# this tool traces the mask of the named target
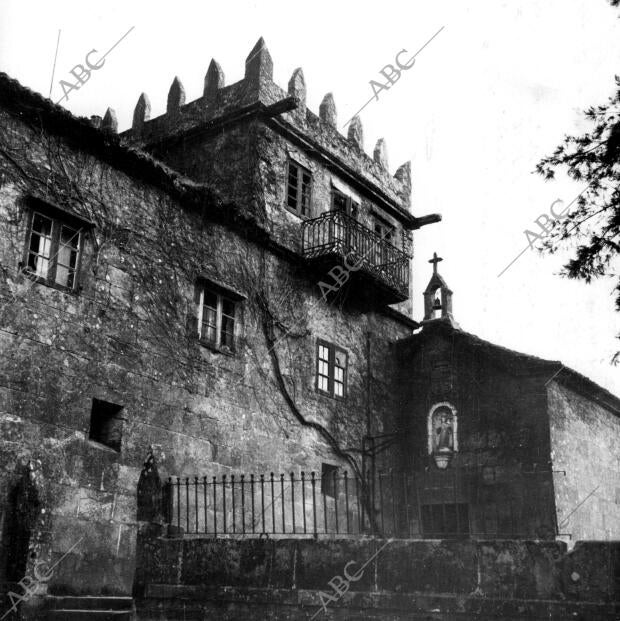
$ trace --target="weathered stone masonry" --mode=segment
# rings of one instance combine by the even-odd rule
[[[213,153],[231,164],[227,170],[234,178],[253,182],[242,192],[230,191],[236,202],[222,202],[215,189],[188,180],[144,156],[121,147],[115,136],[76,119],[3,77],[3,184],[0,190],[2,213],[3,318],[2,401],[2,487],[4,500],[28,461],[40,467],[42,504],[47,516],[42,555],[56,559],[81,537],[86,538],[56,571],[49,590],[89,593],[127,593],[132,586],[135,537],[135,485],[148,447],[154,445],[162,474],[184,475],[320,469],[323,461],[350,467],[319,432],[304,427],[289,411],[276,383],[264,333],[264,303],[281,339],[275,351],[288,389],[303,416],[322,425],[341,449],[358,462],[362,435],[381,430],[395,408],[391,379],[395,373],[388,343],[409,334],[414,323],[382,309],[356,309],[355,304],[329,306],[295,254],[298,225],[270,197],[282,181],[282,163],[274,167],[275,180],[270,186],[264,181],[266,145],[240,150],[232,132]],[[76,293],[36,284],[21,271],[29,212],[46,204],[79,215],[87,231]],[[203,347],[195,337],[195,283],[204,278],[229,287],[243,295],[236,352],[232,356]],[[340,402],[315,393],[315,337],[335,342],[348,351],[348,398]],[[122,439],[120,453],[89,440],[89,420],[93,398],[122,406]],[[267,211],[254,209],[258,201],[268,204]],[[239,169],[233,165],[240,152],[244,157]],[[257,192],[256,183],[267,186],[263,196]],[[260,123],[255,122],[250,133],[261,133]],[[319,181],[316,205],[322,201]]]
[[[570,532],[574,540],[602,539],[607,540],[620,540],[620,418],[602,403],[587,399],[564,381],[561,375],[548,384],[549,418],[551,442],[551,456],[555,470],[567,472],[565,476],[555,477],[555,496],[561,532]]]
[[[466,505],[467,523],[449,535],[465,539],[511,532],[516,537],[552,538],[564,529],[575,537],[619,537],[619,464],[608,457],[618,453],[618,398],[562,365],[507,350],[467,334],[454,323],[450,291],[436,271],[427,290],[423,324],[411,319],[412,281],[407,263],[413,251],[412,231],[440,219],[436,215],[416,217],[411,213],[411,171],[408,162],[389,174],[384,140],[378,140],[372,159],[364,151],[361,121],[353,118],[345,138],[337,129],[334,98],[326,94],[317,116],[306,108],[306,87],[301,69],[295,71],[285,92],[272,81],[272,61],[261,38],[248,57],[244,79],[226,87],[222,70],[213,60],[206,74],[204,96],[188,104],[179,79],[171,85],[166,113],[152,120],[147,96],[140,95],[131,129],[118,136],[113,110],[102,119],[78,119],[0,73],[0,558],[0,582],[13,581],[42,561],[54,562],[78,543],[40,590],[56,594],[127,594],[167,583],[172,599],[191,590],[204,577],[191,566],[202,568],[220,544],[206,541],[149,539],[160,527],[137,522],[136,488],[145,457],[151,449],[162,477],[321,471],[323,463],[360,474],[366,468],[404,473],[405,486],[386,488],[396,527],[421,536],[438,536],[423,525],[423,512],[455,510]],[[56,286],[25,272],[33,213],[41,213],[82,231],[77,287]],[[468,543],[456,544],[456,553],[433,543],[422,555],[438,576],[462,553],[468,564],[467,584],[445,608],[477,613],[474,559],[486,553],[512,566],[514,556],[526,558],[529,545]],[[301,232],[315,219],[330,222],[330,241],[371,240],[375,271],[345,271],[339,249],[311,262]],[[235,301],[234,348],[198,339],[201,291],[205,285]],[[222,564],[235,566],[237,553],[286,559],[303,549],[307,568],[320,583],[314,563],[331,544],[301,542],[229,544]],[[346,353],[346,395],[341,399],[317,391],[318,342],[329,342]],[[458,414],[444,471],[428,447],[433,441],[429,411],[446,402]],[[585,594],[581,577],[559,587],[555,582],[568,579],[545,559],[540,595]],[[412,577],[405,587],[414,592],[425,572],[411,565],[417,553],[407,542],[400,544],[386,581],[406,567]],[[311,176],[310,198],[297,211],[288,205],[289,177],[296,166]],[[291,615],[295,615],[299,584],[308,578],[296,564],[278,585]],[[563,564],[596,574],[592,554],[582,548]],[[406,499],[408,475],[427,482],[412,512]],[[406,260],[406,287],[394,285],[388,256]],[[368,551],[368,540],[336,546],[334,571],[349,550]],[[406,611],[416,597],[391,595],[381,605]],[[249,577],[224,572],[218,587],[247,586]],[[378,597],[356,594],[356,611]],[[180,553],[187,574],[172,579]],[[609,548],[606,580],[618,568]],[[456,472],[448,495],[436,491]],[[153,548],[158,556],[155,568],[145,568]],[[320,283],[334,283],[326,297]],[[605,583],[605,598],[616,588]],[[92,411],[106,413],[91,421]]]

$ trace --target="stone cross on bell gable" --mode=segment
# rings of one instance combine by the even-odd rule
[[[423,323],[435,321],[448,321],[453,327],[458,329],[458,325],[454,320],[452,313],[452,292],[447,285],[444,279],[438,274],[438,265],[443,259],[434,252],[432,258],[428,262],[433,264],[433,273],[427,286],[424,292],[424,316]]]
[[[434,264],[433,265],[433,274],[437,274],[437,264],[444,260],[440,257],[438,257],[436,252],[433,253],[433,258],[427,262]]]

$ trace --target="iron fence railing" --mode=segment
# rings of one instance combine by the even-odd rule
[[[170,478],[164,487],[164,502],[168,522],[190,534],[360,534],[371,531],[369,516],[363,505],[364,494],[360,491],[360,482],[345,472],[342,476],[332,475],[322,478],[314,473],[302,473],[248,475],[212,477]]]
[[[376,233],[342,211],[329,211],[316,218],[307,220],[302,223],[302,245],[304,258],[315,259],[322,257],[337,256],[342,261],[346,258],[349,265],[360,265],[360,270],[370,275],[402,296],[408,296],[409,280],[409,268],[410,256]]]
[[[377,535],[407,538],[537,538],[554,536],[557,532],[549,471],[529,472],[511,472],[491,481],[479,468],[461,468],[452,470],[411,473],[396,472],[367,475],[364,483],[346,472],[324,476],[314,473],[261,474],[169,478],[163,489],[164,513],[167,522],[186,534],[225,535],[354,535]]]

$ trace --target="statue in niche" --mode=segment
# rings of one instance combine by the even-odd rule
[[[453,450],[454,445],[453,438],[454,436],[452,426],[452,417],[451,413],[445,411],[435,416],[436,421],[436,450],[439,451]]]
[[[446,402],[434,404],[429,413],[428,422],[428,450],[429,454],[441,454],[452,453],[458,451],[457,426],[457,422],[456,411],[452,405]]]
[[[438,468],[443,469],[447,468],[451,461],[453,456],[458,449],[457,424],[456,410],[449,404],[445,402],[437,404],[431,408],[428,418],[428,451],[432,456]]]
[[[453,415],[449,408],[445,407],[441,407],[435,411],[433,415],[434,445],[434,452],[454,451],[454,440]]]

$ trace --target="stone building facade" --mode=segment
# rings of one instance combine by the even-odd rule
[[[433,460],[436,448],[454,467],[485,469],[488,487],[459,480],[451,498],[422,497],[413,517],[393,519],[423,536],[451,535],[445,512],[454,511],[457,535],[504,532],[506,520],[520,520],[514,535],[550,537],[596,472],[569,476],[571,453],[587,451],[574,438],[578,433],[593,458],[615,449],[609,430],[618,428],[618,400],[588,381],[580,388],[574,374],[564,370],[547,383],[558,366],[484,343],[455,327],[447,289],[437,306],[445,317],[419,324],[411,316],[413,231],[440,219],[436,215],[417,217],[411,211],[411,171],[408,163],[389,174],[385,143],[380,139],[371,158],[364,152],[362,123],[353,118],[346,137],[337,130],[334,97],[326,95],[317,116],[306,108],[303,73],[296,69],[285,92],[272,81],[272,60],[261,38],[248,57],[244,79],[226,87],[220,66],[213,60],[206,74],[204,96],[188,104],[178,78],[171,85],[166,113],[152,120],[147,96],[140,96],[131,129],[119,135],[112,109],[102,118],[80,119],[0,74],[0,300],[2,351],[0,362],[0,505],[2,528],[0,582],[13,583],[40,563],[61,561],[44,587],[53,593],[128,594],[134,580],[138,513],[136,489],[146,455],[153,454],[161,477],[228,476],[238,473],[343,472],[364,483],[369,472],[405,472],[398,489],[385,483],[393,498],[409,486],[408,473],[443,472]],[[617,536],[617,488],[606,484],[597,534]],[[427,415],[434,404],[454,405],[442,427],[437,435]],[[495,508],[483,525],[474,505],[473,493]],[[509,496],[522,513],[501,514]],[[437,529],[432,504],[442,506],[442,526]],[[559,485],[553,460],[568,474]],[[610,481],[618,467],[609,463]]]
[[[401,440],[402,468],[417,475],[416,491],[423,509],[413,528],[440,536],[452,534],[525,538],[564,537],[571,540],[620,538],[620,465],[618,459],[620,436],[620,400],[593,382],[556,361],[545,360],[497,346],[460,329],[452,314],[452,292],[436,270],[425,293],[425,315],[421,331],[396,343],[401,390],[400,419],[396,434]]]
[[[389,175],[383,142],[377,146],[374,160],[363,153],[360,121],[353,122],[347,139],[336,131],[333,98],[326,96],[319,118],[306,109],[302,71],[295,71],[287,94],[272,83],[270,55],[261,39],[246,61],[246,78],[226,88],[216,63],[207,72],[204,97],[186,105],[179,81],[172,83],[166,115],[148,122],[146,97],[139,100],[132,130],[119,138],[112,110],[102,119],[80,120],[2,75],[2,185],[0,189],[2,288],[2,495],[6,499],[21,479],[37,475],[37,510],[43,519],[28,531],[33,558],[57,559],[77,541],[82,542],[58,568],[49,588],[79,592],[127,592],[132,582],[136,525],[136,483],[146,454],[152,446],[162,475],[220,475],[236,472],[321,472],[326,466],[361,470],[363,437],[381,432],[397,406],[391,380],[396,372],[390,344],[416,328],[408,310],[411,230],[427,222],[411,215],[409,165]],[[24,548],[6,535],[1,542],[11,559],[2,576],[11,582],[25,569]],[[311,244],[302,227],[327,213]],[[349,253],[354,235],[364,256]],[[9,527],[11,508],[4,504],[5,525]]]

